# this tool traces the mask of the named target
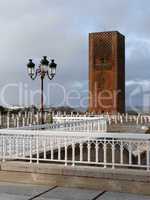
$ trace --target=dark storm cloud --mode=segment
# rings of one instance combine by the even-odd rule
[[[91,32],[109,30],[118,30],[126,36],[126,76],[127,82],[133,80],[148,80],[149,76],[150,34],[149,18],[150,12],[150,2],[147,0],[142,1],[140,0],[95,0],[92,1],[88,0],[77,1],[67,0],[57,0],[53,1],[47,0],[15,0],[11,1],[5,0],[0,0],[0,34],[1,38],[0,43],[0,63],[1,75],[0,83],[1,91],[6,83],[20,83],[20,82],[29,84],[28,87],[34,90],[39,88],[39,81],[31,82],[27,76],[25,66],[28,58],[32,57],[38,65],[39,60],[44,54],[56,59],[58,66],[58,72],[54,82],[52,83],[59,83],[64,85],[66,89],[75,88],[80,91],[87,90],[88,72],[88,33]],[[6,96],[8,100],[14,104],[18,104],[18,92],[16,88],[8,88]],[[48,104],[54,104],[57,98],[61,99],[63,95],[55,90],[53,90],[53,103],[45,102]],[[46,85],[49,84],[47,80]]]

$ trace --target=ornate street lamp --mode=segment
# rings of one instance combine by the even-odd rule
[[[27,65],[28,70],[28,74],[32,80],[34,80],[38,77],[36,76],[40,76],[41,80],[41,116],[42,120],[41,118],[41,123],[44,124],[44,106],[43,91],[44,87],[43,87],[44,85],[43,84],[45,76],[47,75],[47,77],[51,80],[53,79],[56,73],[56,71],[57,63],[56,65],[54,61],[52,58],[51,63],[48,62],[50,61],[48,61],[46,56],[43,56],[43,58],[40,63],[39,67],[36,69],[35,70],[35,65],[32,61],[32,59],[29,59],[29,63]]]

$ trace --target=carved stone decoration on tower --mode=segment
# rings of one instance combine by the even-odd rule
[[[110,32],[106,32],[90,33],[89,36],[89,112],[100,113],[104,112],[113,113],[119,112],[121,113],[125,112],[125,37],[117,31]]]

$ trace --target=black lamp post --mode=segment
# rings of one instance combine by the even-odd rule
[[[50,64],[49,61],[48,61],[46,56],[43,56],[43,58],[40,63],[40,66],[36,69],[35,70],[35,65],[32,61],[32,59],[29,59],[29,63],[27,65],[28,70],[28,74],[32,80],[34,80],[38,77],[36,76],[40,76],[41,80],[41,114],[42,120],[41,118],[41,123],[44,124],[44,104],[43,93],[44,87],[43,87],[44,85],[43,84],[45,76],[47,75],[47,77],[51,80],[53,79],[56,73],[56,70],[57,64],[55,64],[54,59],[53,61],[52,59]]]

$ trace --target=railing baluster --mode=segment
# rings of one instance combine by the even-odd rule
[[[16,136],[16,158],[18,158],[19,150],[19,136]]]
[[[107,148],[106,139],[104,139],[103,148],[103,155],[104,161],[103,159],[104,164],[104,168],[106,168],[107,164]]]
[[[100,131],[100,121],[98,119],[98,131]]]
[[[141,160],[140,147],[140,143],[137,143],[138,147],[137,145],[138,157],[138,165],[141,165]]]
[[[24,135],[22,139],[23,139],[22,143],[23,141],[22,151],[23,149],[23,158],[25,158],[25,137]]]
[[[81,141],[80,143],[80,162],[84,161],[83,160],[83,145]]]
[[[3,148],[2,150],[3,146],[3,141],[2,137],[4,136],[0,135],[0,160],[2,161],[3,154],[2,156],[3,152]]]
[[[29,136],[29,140],[30,146],[29,145],[30,155],[30,163],[32,163],[32,136]]]
[[[123,141],[121,139],[120,150],[120,162],[122,166],[123,164],[123,152],[124,148],[123,145]]]
[[[114,138],[112,141],[112,167],[114,170],[115,166],[115,149]]]
[[[60,143],[58,143],[58,158],[59,162],[61,159],[61,150]]]
[[[37,134],[36,139],[36,148],[37,160],[37,164],[39,164],[39,136]]]
[[[6,149],[5,146],[6,148],[5,141],[6,143],[5,138],[6,136],[3,135],[2,138],[2,152],[3,150],[2,157],[2,162],[5,162]]]
[[[131,142],[129,142],[129,165],[132,165],[132,149]]]
[[[67,166],[67,156],[68,158],[67,153],[67,142],[65,137],[65,166]]]
[[[44,137],[43,140],[43,144],[44,156],[45,161],[46,159],[46,137]]]
[[[72,146],[72,166],[75,166],[75,145],[73,141]]]
[[[7,139],[9,139],[8,143],[9,147],[9,158],[13,157],[12,156],[12,151],[11,140],[11,136]]]
[[[55,159],[54,158],[54,153],[53,144],[52,140],[50,144],[51,152],[51,160]]]
[[[147,171],[149,171],[150,169],[150,141],[147,141],[147,145],[146,158]]]
[[[90,162],[91,158],[90,160],[91,154],[91,145],[89,140],[87,145],[88,153],[88,162]]]
[[[96,159],[96,163],[98,163],[98,152],[99,150],[98,141],[96,141],[95,147],[96,157],[95,155]]]

